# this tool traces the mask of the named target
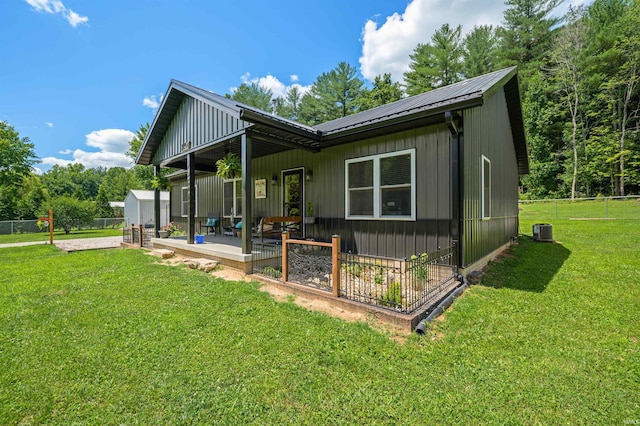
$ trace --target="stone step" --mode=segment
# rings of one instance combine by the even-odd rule
[[[174,256],[174,251],[166,249],[155,249],[151,251],[151,255],[158,257],[162,259],[168,259]]]
[[[219,263],[218,261],[204,258],[193,258],[189,259],[185,259],[184,263],[191,269],[196,269],[201,270],[205,272],[209,272],[216,268]]]

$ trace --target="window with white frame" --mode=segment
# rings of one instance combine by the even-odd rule
[[[481,170],[482,192],[482,218],[491,218],[491,161],[483,155],[481,157]]]
[[[242,178],[238,179],[232,179],[224,180],[223,185],[223,192],[224,196],[223,201],[223,217],[237,217],[242,215]]]
[[[185,186],[181,188],[181,217],[188,217],[189,201],[189,186]],[[195,212],[194,216],[197,216],[197,184],[195,187],[195,192],[194,196],[196,201],[196,205]]]
[[[382,219],[415,220],[415,149],[401,151],[345,160],[346,189],[346,219]]]

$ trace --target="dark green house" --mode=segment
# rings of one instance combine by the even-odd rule
[[[327,242],[335,233],[342,237],[342,251],[398,259],[453,246],[456,264],[464,270],[476,269],[518,235],[518,175],[528,173],[528,157],[523,125],[516,68],[507,68],[353,115],[312,127],[288,120],[176,80],[172,80],[137,159],[138,164],[177,168],[183,171],[174,175],[171,191],[171,219],[188,230],[188,241],[192,242],[199,225],[212,212],[220,215],[223,221],[238,221],[255,226],[261,216],[315,216],[315,223],[301,224],[301,237]],[[215,175],[216,161],[229,153],[236,153],[242,160],[242,179],[222,180]],[[250,231],[242,234],[242,253],[251,254],[253,241]]]

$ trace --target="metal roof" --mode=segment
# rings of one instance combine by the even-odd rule
[[[510,78],[516,73],[516,68],[512,67],[469,79],[440,88],[355,114],[317,125],[317,129],[322,131],[324,136],[343,132],[348,129],[405,116],[411,116],[417,113],[434,112],[443,109],[454,109],[460,105],[470,104],[474,101],[481,104],[483,95],[503,80]]]
[[[137,200],[152,201],[154,200],[154,190],[130,190],[130,194]],[[169,191],[160,191],[160,201],[170,201]]]
[[[311,148],[318,145],[319,135],[317,130],[309,126],[297,122],[273,115],[267,112],[177,80],[172,79],[165,95],[136,159],[137,164],[151,164],[152,158],[182,101],[185,96],[190,96],[227,113],[233,117],[252,123],[252,131],[267,138],[281,138],[285,141],[290,141],[294,144],[307,145]]]
[[[517,79],[516,66],[469,79],[372,109],[317,125],[313,127],[289,120],[177,80],[171,80],[169,87],[136,160],[137,164],[149,164],[184,97],[190,96],[221,109],[238,119],[251,123],[247,131],[251,132],[252,137],[261,141],[254,151],[254,157],[293,148],[316,150],[374,135],[388,133],[444,120],[442,113],[482,105],[485,98],[504,87],[509,109],[509,116],[518,165],[519,173],[528,174],[528,160]],[[201,155],[216,157],[221,156],[217,149],[211,147]]]

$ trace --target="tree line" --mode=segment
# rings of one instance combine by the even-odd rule
[[[521,178],[522,198],[554,198],[638,194],[640,187],[640,129],[639,112],[640,0],[596,0],[587,7],[571,7],[563,18],[554,17],[553,12],[563,0],[507,0],[502,25],[495,27],[487,25],[474,27],[463,37],[463,28],[445,23],[426,41],[417,45],[410,57],[409,70],[404,73],[404,83],[393,82],[389,73],[375,77],[371,88],[367,88],[354,66],[344,62],[317,77],[310,90],[302,95],[299,86],[291,86],[283,97],[274,97],[271,91],[254,83],[244,83],[227,97],[312,126],[503,68],[517,64],[525,128],[530,153],[530,174]]]
[[[375,77],[370,87],[360,78],[356,67],[344,62],[318,76],[308,91],[302,93],[299,86],[291,86],[283,97],[274,97],[272,91],[255,83],[243,83],[228,97],[289,119],[312,125],[336,119],[509,66],[517,65],[526,135],[529,149],[530,174],[521,178],[522,198],[558,198],[588,196],[638,194],[640,187],[640,0],[595,0],[587,7],[571,7],[563,18],[555,18],[552,13],[562,0],[507,0],[501,26],[475,26],[463,37],[463,28],[445,23],[428,39],[414,47],[403,83],[393,81],[389,73]],[[56,200],[79,203],[98,217],[113,216],[108,201],[123,201],[130,189],[153,189],[157,183],[151,167],[137,165],[130,168],[86,168],[79,164],[56,166],[39,176],[32,172],[36,159],[33,145],[27,137],[21,137],[9,123],[0,120],[0,220],[17,219],[32,219],[41,215]],[[144,123],[130,142],[129,157],[136,158],[150,125]]]
[[[131,168],[113,167],[108,169],[103,167],[87,168],[81,164],[56,165],[41,175],[35,174],[32,168],[37,161],[33,144],[28,137],[20,137],[19,133],[6,121],[0,121],[0,220],[11,220],[15,219],[30,220],[47,215],[49,207],[59,212],[71,212],[67,216],[73,216],[74,223],[90,222],[96,217],[114,217],[115,212],[109,205],[109,201],[123,201],[131,189],[153,189],[153,168],[144,166],[135,166]],[[127,153],[130,157],[135,158],[149,127],[148,123],[140,127],[137,134],[130,142],[130,149]]]

